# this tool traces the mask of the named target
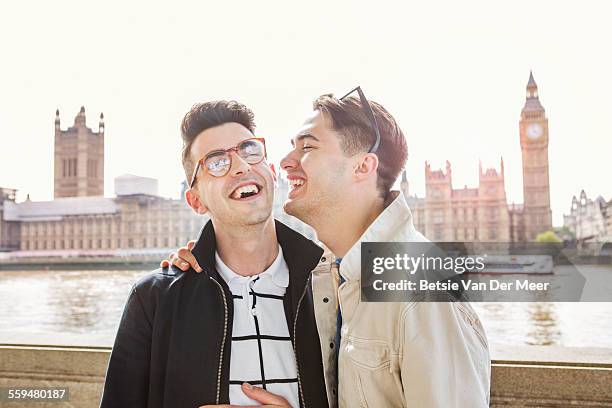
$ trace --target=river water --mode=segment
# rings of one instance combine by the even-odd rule
[[[126,298],[133,283],[148,271],[94,270],[66,271],[29,271],[0,271],[0,344],[40,344],[86,346],[111,346],[113,341]],[[601,347],[612,348],[612,303],[568,303],[533,302],[529,303],[473,303],[483,322],[490,342],[493,346],[516,345],[556,345],[568,347]],[[586,273],[602,273],[601,267],[586,267]]]

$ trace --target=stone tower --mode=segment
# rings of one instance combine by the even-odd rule
[[[91,130],[86,124],[85,108],[81,107],[80,112],[76,115],[73,126],[61,131],[59,110],[56,110],[55,125],[54,158],[54,197],[103,196],[104,192],[104,115],[100,113],[99,128],[98,133]]]
[[[520,133],[520,140],[522,157],[524,205],[525,229],[525,237],[527,241],[533,241],[539,233],[552,229],[552,218],[550,204],[548,147],[549,138],[548,121],[545,115],[545,111],[539,100],[537,85],[531,72],[526,89],[527,91],[526,101],[521,113],[521,118],[519,123]]]
[[[402,170],[402,176],[400,185],[400,189],[406,198],[410,197],[409,186],[407,178],[406,170]]]
[[[478,210],[478,226],[480,239],[495,242],[508,242],[511,240],[510,233],[510,223],[507,207],[507,200],[505,190],[505,171],[503,158],[500,158],[500,170],[498,171],[494,168],[488,168],[484,170],[479,162]]]
[[[452,201],[452,173],[450,161],[446,161],[446,171],[441,170],[432,170],[430,164],[426,161],[425,166],[426,194],[426,206],[427,210],[425,224],[425,229],[433,241],[448,241],[452,240],[452,233],[453,221],[451,217]]]

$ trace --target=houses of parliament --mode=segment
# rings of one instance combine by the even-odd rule
[[[479,187],[452,189],[452,166],[447,160],[445,169],[432,169],[429,163],[425,163],[426,196],[422,198],[410,195],[406,173],[402,174],[401,188],[412,211],[415,227],[432,241],[478,241],[501,242],[533,242],[538,234],[552,229],[552,215],[550,205],[548,146],[549,139],[548,120],[538,95],[538,87],[531,72],[526,87],[526,98],[519,121],[519,136],[522,158],[523,194],[524,204],[508,204],[505,189],[504,161],[502,157],[499,170],[492,168],[484,169],[479,165]]]
[[[0,251],[38,251],[66,253],[78,252],[130,251],[175,248],[196,237],[207,218],[195,214],[182,199],[161,198],[157,192],[157,180],[129,175],[120,176],[115,181],[115,197],[104,197],[104,142],[105,134],[104,115],[100,113],[97,132],[87,126],[85,108],[81,107],[71,126],[62,131],[60,113],[56,111],[54,127],[54,200],[16,202],[16,189],[0,188]],[[505,191],[503,158],[499,170],[479,168],[479,185],[475,188],[453,189],[451,164],[447,161],[445,169],[432,169],[429,163],[425,163],[426,196],[422,198],[410,195],[406,173],[402,174],[401,188],[413,213],[415,227],[432,241],[485,241],[516,242],[533,241],[537,234],[552,229],[549,186],[548,142],[548,121],[539,99],[537,85],[531,73],[526,87],[527,93],[519,123],[519,130],[522,159],[524,204],[508,204]],[[287,182],[279,178],[274,204],[275,217],[312,238],[314,232],[304,224],[283,212],[282,205],[288,190]]]

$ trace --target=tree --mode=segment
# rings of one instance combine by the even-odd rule
[[[546,231],[537,235],[536,240],[536,242],[545,243],[560,243],[563,241],[552,231]]]

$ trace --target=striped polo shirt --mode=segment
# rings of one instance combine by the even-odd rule
[[[278,255],[270,267],[259,274],[248,277],[236,274],[222,261],[218,254],[215,255],[217,270],[227,284],[232,294],[234,307],[230,365],[230,382],[229,395],[231,404],[240,405],[257,405],[257,402],[247,397],[241,390],[241,383],[247,382],[255,386],[261,387],[275,394],[283,396],[292,407],[299,407],[298,385],[295,358],[285,315],[283,300],[289,281],[289,271],[280,246],[278,247]]]

